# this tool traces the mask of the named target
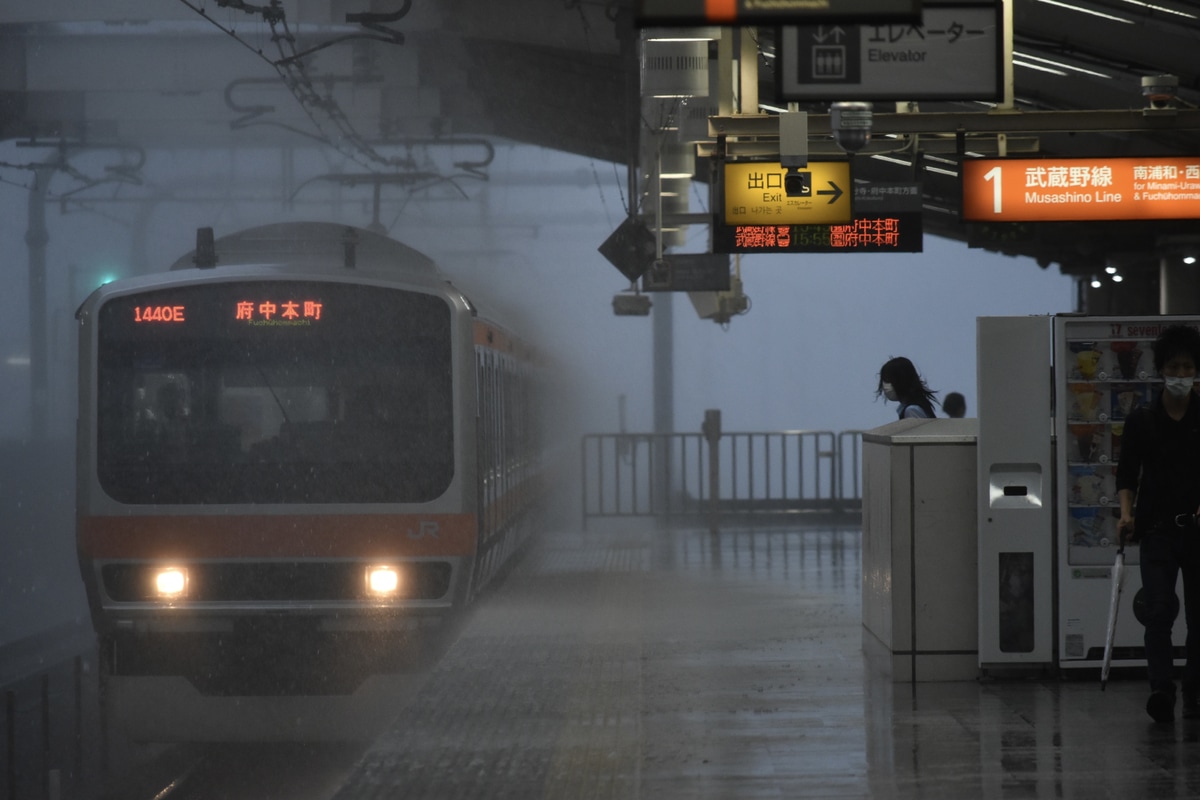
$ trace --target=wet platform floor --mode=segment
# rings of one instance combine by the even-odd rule
[[[416,697],[354,767],[336,800],[376,798],[739,798],[1200,798],[1200,722],[1153,723],[1144,712],[1145,687],[1141,678],[1113,679],[1104,693],[1093,680],[1026,679],[899,684],[864,656],[861,617],[861,535],[858,529],[820,528],[664,531],[637,520],[580,533],[550,533],[539,539],[507,581],[481,604]]]

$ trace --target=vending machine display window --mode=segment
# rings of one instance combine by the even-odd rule
[[[1121,512],[1114,482],[1125,418],[1135,408],[1152,400],[1160,382],[1154,374],[1150,338],[1128,335],[1130,326],[1144,332],[1145,324],[1131,325],[1122,321],[1093,322],[1081,320],[1067,326],[1059,352],[1063,357],[1059,372],[1066,378],[1059,408],[1065,411],[1065,435],[1060,442],[1060,460],[1065,456],[1062,529],[1066,531],[1068,564],[1077,565],[1111,565],[1117,545],[1117,523]]]

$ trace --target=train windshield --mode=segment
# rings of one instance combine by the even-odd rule
[[[450,306],[438,296],[387,288],[327,282],[263,281],[198,285],[117,297],[105,303],[99,312],[97,395],[97,471],[100,484],[112,498],[128,504],[367,503],[427,502],[445,492],[454,473],[453,448]]]

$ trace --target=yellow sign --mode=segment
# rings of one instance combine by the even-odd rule
[[[852,220],[850,164],[845,161],[812,162],[791,172],[777,162],[741,162],[725,164],[723,197],[724,225],[770,225],[848,223]]]
[[[963,219],[969,221],[1036,221],[1182,219],[1200,218],[1200,156],[1182,157],[1133,157],[1097,159],[970,159],[962,163]]]

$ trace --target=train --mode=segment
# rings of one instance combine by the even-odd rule
[[[196,247],[164,272],[121,279],[94,290],[77,311],[79,346],[76,500],[78,560],[96,633],[105,693],[129,734],[155,741],[200,737],[197,723],[180,724],[184,708],[210,719],[257,699],[356,697],[359,710],[373,707],[372,680],[405,670],[428,632],[443,630],[507,570],[539,525],[550,483],[553,444],[541,420],[548,393],[548,358],[498,313],[479,308],[429,257],[383,234],[334,222],[268,224],[216,238],[209,227],[197,231]],[[310,723],[329,728],[329,704],[312,706]],[[241,721],[238,730],[253,738],[272,738],[270,731],[250,732]]]

